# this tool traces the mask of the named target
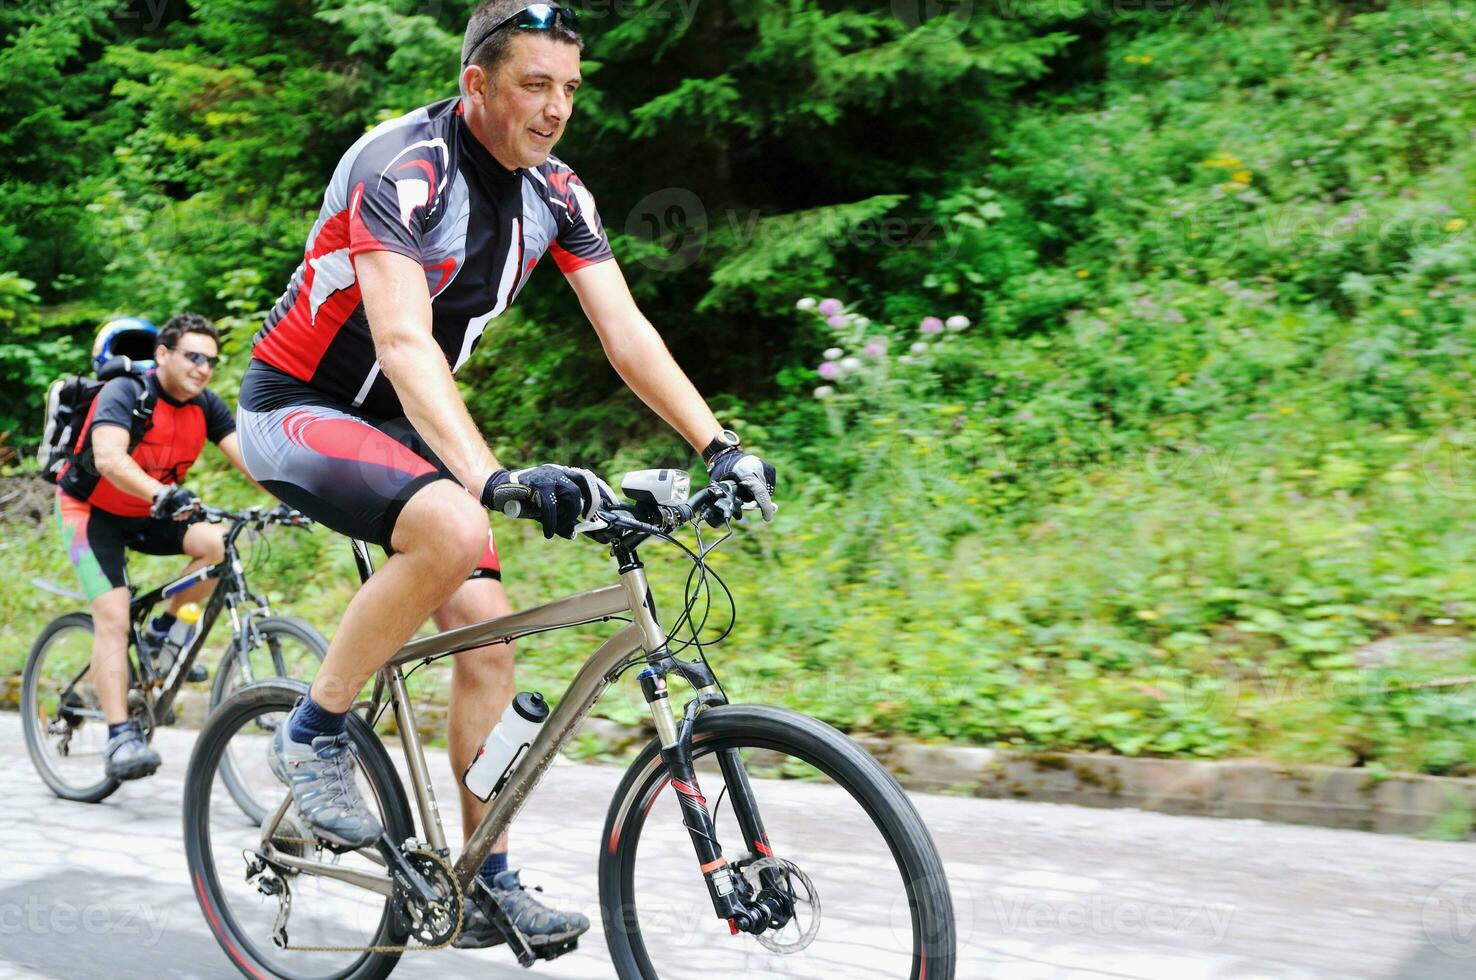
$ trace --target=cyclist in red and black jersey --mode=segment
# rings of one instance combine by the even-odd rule
[[[703,455],[713,479],[738,479],[769,520],[774,469],[740,447],[737,435],[722,427],[634,302],[613,256],[591,193],[570,167],[550,154],[568,122],[580,79],[580,40],[569,8],[511,0],[486,0],[473,12],[464,35],[459,97],[424,107],[374,128],[345,152],[332,177],[301,264],[257,337],[238,403],[243,455],[252,475],[283,500],[333,529],[381,544],[391,555],[350,602],[310,691],[273,737],[272,768],[291,787],[298,811],[318,835],[342,846],[361,847],[379,838],[381,825],[357,792],[345,730],[345,715],[364,682],[431,616],[443,630],[509,613],[483,507],[511,483],[532,489],[545,535],[571,536],[575,523],[609,491],[585,471],[552,464],[511,471],[496,458],[468,414],[453,378],[493,319],[508,307],[542,255],[549,251],[575,292],[612,365],[634,392]],[[458,946],[486,946],[501,941],[488,902],[494,902],[533,944],[554,948],[589,928],[585,916],[548,910],[524,891],[500,841],[485,865]],[[460,654],[453,663],[449,743],[452,766],[461,773],[515,692],[510,644]],[[484,806],[462,787],[463,827],[470,833]]]
[[[189,555],[185,573],[220,560],[225,550],[219,527],[185,520],[200,502],[194,493],[181,485],[208,437],[244,473],[234,419],[224,402],[206,387],[218,357],[218,333],[209,319],[187,312],[169,319],[158,335],[154,370],[140,378],[125,376],[112,379],[95,398],[74,447],[74,459],[64,467],[58,481],[56,508],[61,538],[93,612],[94,638],[91,674],[111,734],[103,755],[108,776],[121,779],[141,778],[155,772],[161,759],[129,720],[127,651],[130,600],[125,567],[127,548],[158,555]],[[145,627],[144,646],[157,646],[183,603],[204,599],[215,585],[210,580],[175,595],[168,610]],[[141,392],[150,410],[142,433],[137,418]],[[205,680],[203,666],[190,674],[190,680]]]

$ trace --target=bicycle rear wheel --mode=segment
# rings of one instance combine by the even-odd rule
[[[692,747],[699,785],[713,815],[717,835],[740,886],[760,890],[766,873],[780,876],[791,897],[795,916],[783,929],[755,936],[731,931],[715,914],[682,819],[676,793],[664,793],[671,779],[655,741],[644,750],[622,780],[607,817],[599,868],[601,907],[611,957],[622,980],[725,976],[952,980],[957,947],[952,907],[943,867],[929,833],[905,793],[879,763],[847,737],[824,723],[788,710],[754,705],[731,705],[706,710],[697,719]],[[746,841],[734,799],[739,796],[720,762],[740,760],[768,840]]]
[[[102,752],[108,740],[108,726],[90,676],[93,636],[92,617],[76,612],[59,618],[45,626],[30,652],[23,671],[20,702],[23,727],[28,752],[42,780],[61,798],[82,802],[99,802],[113,793],[121,783],[105,774]]]
[[[233,635],[231,648],[221,660],[212,689],[210,705],[212,710],[237,690],[249,683],[272,678],[289,678],[309,681],[327,652],[327,642],[314,627],[299,618],[274,616],[261,619],[252,624],[252,642],[244,666],[237,652]],[[253,760],[238,759],[239,748],[228,745],[220,767],[221,777],[229,793],[250,820],[259,823],[280,798],[275,784],[269,787],[270,795],[265,797],[254,791],[250,782],[243,774]],[[284,715],[260,715],[252,722],[258,734],[271,735]]]
[[[272,942],[282,901],[245,878],[249,860],[261,848],[262,822],[246,818],[229,794],[216,791],[223,783],[222,763],[234,741],[242,778],[249,780],[253,794],[266,798],[271,785],[273,811],[289,792],[268,772],[266,736],[256,719],[288,712],[307,685],[270,679],[240,689],[213,711],[191,754],[184,790],[183,835],[191,882],[205,918],[230,963],[249,978],[267,976],[300,980],[372,980],[386,976],[399,960],[398,952],[306,950],[300,947],[403,946],[409,938],[393,914],[389,897],[352,884],[307,872],[286,871],[274,876],[288,887],[291,898],[287,929],[288,949],[279,948]],[[358,756],[357,777],[361,791],[394,841],[404,841],[415,833],[403,786],[381,742],[359,716],[349,715],[348,730]],[[291,805],[272,842],[292,855],[380,876],[385,870],[373,847],[338,855],[315,841]]]

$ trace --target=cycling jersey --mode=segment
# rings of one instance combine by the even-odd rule
[[[552,156],[535,168],[506,171],[472,134],[461,117],[460,98],[428,105],[377,127],[354,143],[337,165],[301,263],[254,341],[253,356],[372,418],[387,419],[404,416],[399,400],[377,362],[352,258],[367,251],[388,250],[411,257],[424,267],[431,300],[433,335],[454,372],[465,363],[489,322],[509,306],[540,257],[548,250],[565,273],[612,257],[593,197],[570,168]]]
[[[150,476],[166,484],[181,483],[207,440],[218,443],[237,429],[232,414],[220,397],[208,389],[187,401],[177,401],[164,392],[156,373],[150,371],[141,381],[148,386],[147,398],[154,405],[149,424],[130,456]],[[63,468],[58,483],[63,494],[119,517],[148,517],[153,501],[125,492],[94,470],[90,450],[93,431],[99,426],[114,425],[133,431],[133,412],[137,402],[139,379],[121,376],[107,383],[93,402],[74,448],[74,460]]]

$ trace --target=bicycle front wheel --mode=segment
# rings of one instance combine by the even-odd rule
[[[286,678],[310,681],[327,652],[327,642],[315,628],[305,621],[293,617],[273,616],[249,624],[251,641],[244,663],[232,637],[232,647],[222,660],[213,685],[210,704],[212,710],[241,687],[259,680]],[[280,797],[273,784],[264,797],[246,776],[250,761],[238,758],[241,748],[229,744],[220,766],[221,778],[231,796],[249,819],[258,824]],[[258,734],[270,735],[285,715],[261,714],[254,718],[252,724]]]
[[[692,748],[699,786],[682,789],[704,795],[738,888],[756,896],[780,888],[792,913],[782,927],[757,935],[735,933],[715,914],[683,820],[676,792],[665,792],[672,779],[654,741],[641,754],[621,782],[607,818],[598,867],[601,909],[612,960],[622,980],[669,980],[723,976],[952,980],[957,947],[952,908],[943,866],[928,831],[904,791],[878,762],[846,736],[824,723],[781,708],[731,704],[703,712],[696,721]],[[748,814],[757,812],[764,834],[749,841],[754,823]]]
[[[118,789],[119,781],[106,775],[102,753],[108,741],[108,725],[91,679],[93,628],[91,615],[76,613],[60,617],[46,626],[36,641],[24,666],[20,699],[23,730],[29,754],[42,780],[61,798],[82,802],[99,802]]]

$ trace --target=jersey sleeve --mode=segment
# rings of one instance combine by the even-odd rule
[[[393,251],[421,261],[426,219],[446,183],[449,160],[444,140],[424,140],[407,145],[398,130],[391,130],[363,146],[348,168],[349,256],[374,251]]]
[[[578,175],[565,168],[551,174],[549,183],[553,196],[552,209],[558,233],[549,250],[560,270],[566,274],[581,268],[611,259],[613,254],[593,197]]]
[[[206,424],[206,435],[210,441],[217,444],[222,440],[236,431],[236,422],[233,414],[222,398],[214,392],[207,389],[201,395]]]
[[[130,377],[117,377],[105,384],[95,399],[90,423],[87,430],[87,438],[90,439],[91,433],[100,425],[110,425],[119,426],[132,430],[132,412],[137,402],[139,391],[139,383]]]

